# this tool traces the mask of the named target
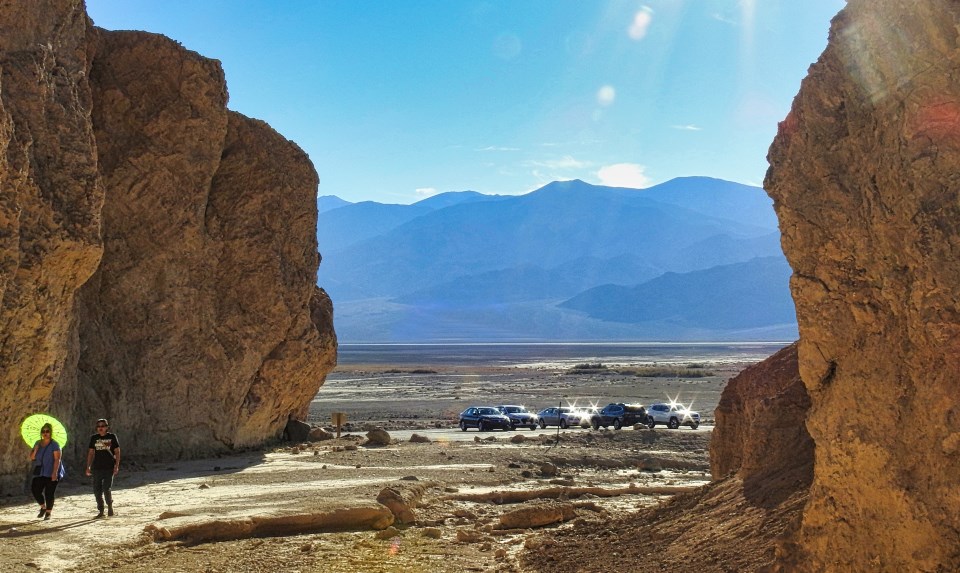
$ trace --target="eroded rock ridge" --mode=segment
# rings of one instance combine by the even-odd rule
[[[316,173],[304,152],[263,123],[227,110],[227,88],[219,62],[205,58],[162,36],[140,32],[110,32],[93,27],[80,0],[0,3],[0,298],[0,475],[21,476],[26,455],[17,427],[25,414],[45,410],[63,419],[73,431],[68,453],[79,453],[96,417],[111,416],[124,439],[124,449],[148,459],[193,456],[257,444],[280,433],[290,413],[302,414],[335,362],[336,346],[330,299],[316,285]]]

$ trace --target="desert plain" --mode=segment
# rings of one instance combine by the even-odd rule
[[[75,467],[60,488],[51,521],[37,520],[35,503],[27,495],[0,500],[0,560],[8,571],[398,571],[603,571],[619,559],[642,560],[660,535],[697,535],[695,514],[683,531],[656,531],[657,510],[674,498],[710,482],[709,453],[713,413],[726,381],[749,363],[674,364],[685,371],[702,369],[698,376],[644,376],[614,364],[585,372],[557,362],[538,365],[342,364],[329,377],[310,407],[306,422],[333,431],[331,413],[344,412],[348,421],[339,438],[299,443],[275,441],[261,448],[218,458],[152,463],[129,451],[114,486],[116,516],[98,520],[90,483]],[[482,432],[457,430],[457,414],[469,405],[523,404],[532,410],[558,404],[651,403],[678,396],[701,412],[705,422],[697,431],[689,428],[559,429]],[[366,432],[379,427],[392,434],[389,445],[370,444]],[[651,529],[644,542],[619,536],[645,528]],[[113,422],[122,444],[123,423]]]

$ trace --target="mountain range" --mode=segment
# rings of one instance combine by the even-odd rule
[[[318,281],[334,300],[338,337],[345,342],[427,342],[605,340],[787,340],[796,337],[796,324],[788,289],[789,269],[780,249],[777,222],[770,200],[761,188],[703,177],[686,177],[641,190],[592,185],[578,180],[551,183],[529,194],[513,196],[486,195],[470,191],[444,193],[407,206],[371,202],[349,203],[332,196],[318,197],[318,241],[323,258]]]

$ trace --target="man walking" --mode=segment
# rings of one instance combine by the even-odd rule
[[[96,425],[96,432],[90,439],[87,460],[86,476],[93,476],[94,492],[99,513],[96,517],[100,518],[104,517],[104,501],[106,501],[107,515],[114,516],[111,490],[113,478],[118,472],[120,460],[120,447],[117,437],[112,433],[108,432],[109,426],[107,419],[98,419]]]

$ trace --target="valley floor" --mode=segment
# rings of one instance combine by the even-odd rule
[[[442,436],[454,426],[458,409],[477,402],[549,403],[557,397],[638,401],[644,396],[663,396],[678,389],[697,388],[697,402],[708,419],[724,382],[741,365],[729,365],[711,377],[693,380],[651,379],[612,375],[571,376],[558,370],[489,370],[467,374],[454,368],[418,368],[435,374],[387,373],[396,368],[359,366],[334,372],[310,411],[315,422],[325,422],[329,412],[344,411],[352,421],[349,432],[337,439],[305,444],[286,444],[229,457],[148,465],[126,464],[114,486],[116,516],[97,520],[93,495],[84,478],[75,476],[62,484],[51,521],[37,520],[33,501],[8,499],[0,508],[0,561],[7,571],[313,571],[335,572],[378,571],[606,571],[610,565],[608,552],[575,551],[582,559],[560,552],[570,535],[594,547],[593,538],[639,531],[643,522],[630,517],[639,511],[651,511],[679,492],[697,491],[709,481],[709,428],[593,430],[579,428],[545,434],[527,431],[480,433],[472,430],[454,440]],[[390,529],[383,529],[393,517],[380,502],[386,492],[412,512]],[[364,432],[374,426],[385,427],[397,436],[389,446],[367,446]],[[428,392],[407,376],[432,376]],[[427,444],[408,441],[412,432],[434,437]],[[637,544],[623,539],[624,549]]]

